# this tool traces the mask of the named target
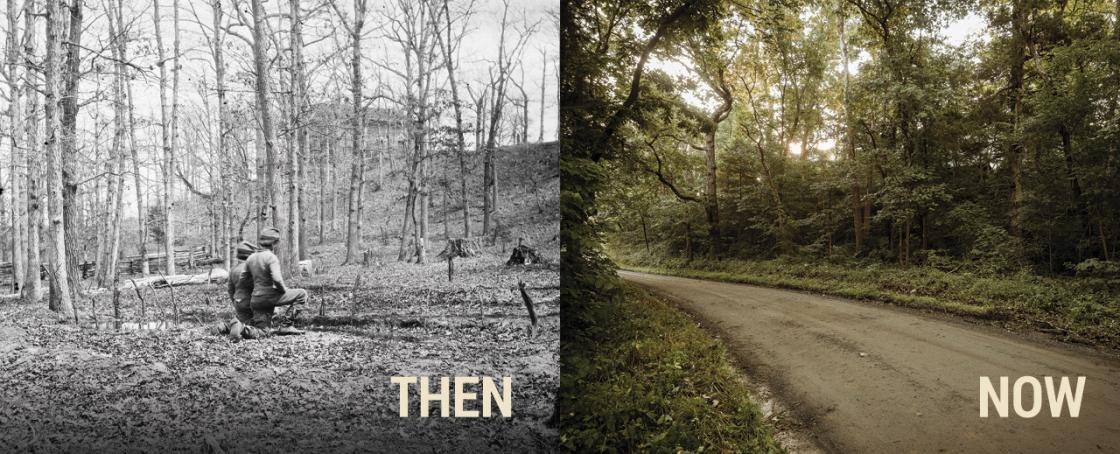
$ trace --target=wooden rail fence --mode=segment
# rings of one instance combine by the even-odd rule
[[[222,257],[214,255],[208,246],[199,246],[185,249],[175,250],[174,259],[177,267],[182,266],[192,270],[198,267],[222,262]],[[123,275],[139,275],[142,271],[142,257],[138,255],[122,257],[118,262],[118,270]],[[149,265],[149,270],[153,273],[160,271],[166,272],[167,254],[163,253],[147,254]],[[0,262],[0,281],[10,287],[14,286],[13,271],[13,266],[11,262]],[[79,268],[83,279],[92,277],[96,267],[96,261],[86,261],[79,264]],[[45,264],[40,267],[40,278],[44,280],[47,276],[47,269]]]

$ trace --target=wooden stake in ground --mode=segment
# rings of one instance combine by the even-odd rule
[[[114,313],[114,318],[117,323],[119,323],[121,319],[120,310],[119,272],[119,267],[114,265],[111,271],[113,276],[112,285],[112,301]]]
[[[361,273],[356,273],[355,279],[351,293],[350,310],[352,316],[356,315],[356,310],[357,292],[361,284]]]
[[[162,304],[160,303],[158,298],[153,299],[153,304],[159,312],[159,320],[161,324],[166,324],[167,316],[166,311]],[[148,288],[155,294],[157,293],[156,289],[152,285],[150,281],[146,283],[147,288]]]
[[[166,277],[161,273],[159,273],[161,277],[168,286],[170,292],[176,324],[178,326],[180,323],[180,315],[174,290],[172,284],[168,283]]]
[[[130,279],[134,287],[134,290],[141,303],[141,323],[146,319],[146,303],[139,289],[139,287],[136,283],[134,279]]]
[[[522,299],[529,313],[533,331],[535,331],[538,325],[538,320],[535,311],[532,299],[528,294],[524,282],[519,279],[518,285]]]
[[[448,243],[438,257],[446,258],[448,262],[448,277],[450,283],[453,280],[454,270],[453,260],[457,257],[471,257],[477,254],[472,247],[469,239],[462,238],[458,239],[449,239]]]

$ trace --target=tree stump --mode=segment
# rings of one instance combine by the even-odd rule
[[[513,251],[509,259],[506,264],[507,266],[522,265],[527,265],[542,262],[536,251],[532,248],[522,244],[522,239],[519,238],[518,245]]]
[[[448,261],[448,278],[450,283],[453,280],[454,270],[453,260],[457,257],[472,257],[478,254],[473,248],[471,239],[450,239],[442,252],[436,257]]]
[[[438,258],[443,259],[458,257],[473,257],[478,254],[474,247],[475,240],[469,239],[459,238],[457,239],[449,239],[447,244],[442,252],[438,256]]]

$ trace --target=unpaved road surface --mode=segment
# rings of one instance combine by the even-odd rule
[[[621,277],[675,299],[720,334],[744,363],[748,374],[771,385],[826,451],[846,452],[1120,452],[1120,360],[1090,352],[1004,335],[993,329],[892,308],[791,291],[620,271]],[[1051,417],[1044,383],[1041,414],[1031,419],[1017,417],[1012,400],[1009,418],[999,418],[992,407],[989,419],[979,418],[981,376],[991,376],[998,389],[998,376],[1010,376],[1009,393],[1013,392],[1016,378],[1023,376],[1087,377],[1079,418],[1070,418],[1067,407],[1060,418]],[[1029,410],[1033,401],[1030,385],[1024,387],[1023,406]]]

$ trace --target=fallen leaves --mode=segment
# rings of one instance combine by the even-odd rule
[[[446,283],[444,263],[421,265],[390,262],[377,270],[343,266],[296,283],[312,290],[314,311],[322,301],[324,314],[306,319],[308,334],[233,343],[224,337],[205,334],[205,325],[233,315],[222,286],[214,284],[176,288],[183,325],[133,324],[116,329],[87,329],[54,323],[51,311],[14,302],[0,309],[1,318],[18,326],[0,326],[0,401],[7,403],[0,411],[0,450],[118,450],[214,452],[416,450],[442,449],[531,451],[554,449],[556,432],[543,424],[551,415],[558,382],[559,310],[559,273],[548,268],[507,270],[497,252],[484,252],[480,257],[460,259],[455,283]],[[513,419],[440,419],[400,418],[396,415],[398,391],[387,379],[397,374],[448,376],[465,375],[514,376]],[[529,319],[514,289],[520,277],[537,302],[542,332],[531,340],[524,335]],[[151,323],[153,302],[170,308],[168,291],[145,289]],[[123,312],[134,322],[140,318],[139,300],[122,293]],[[332,288],[332,281],[351,282],[359,271],[364,282],[351,296],[352,284]],[[78,306],[83,317],[89,316],[89,306]]]

